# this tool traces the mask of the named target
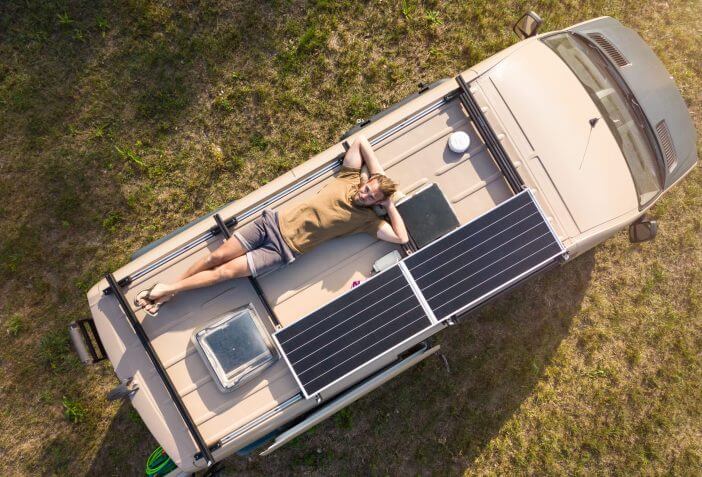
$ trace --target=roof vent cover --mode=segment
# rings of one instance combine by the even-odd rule
[[[670,172],[677,166],[677,156],[675,151],[670,133],[665,120],[661,120],[656,126],[656,131],[664,156],[667,167]]]
[[[621,52],[605,37],[599,33],[589,33],[588,35],[612,60],[618,67],[623,67],[631,64]]]

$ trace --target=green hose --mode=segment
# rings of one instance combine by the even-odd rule
[[[152,452],[147,461],[145,471],[146,475],[150,477],[162,477],[176,468],[176,465],[160,446]]]

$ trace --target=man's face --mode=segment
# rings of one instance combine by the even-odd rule
[[[380,202],[385,198],[382,192],[379,188],[376,180],[370,180],[360,186],[356,194],[353,199],[354,205],[368,207],[376,204]]]

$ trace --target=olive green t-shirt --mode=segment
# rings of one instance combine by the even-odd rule
[[[354,205],[352,200],[357,191],[360,184],[360,170],[343,166],[335,178],[322,188],[316,195],[306,202],[281,211],[279,215],[279,224],[281,235],[289,247],[296,253],[304,253],[316,247],[326,240],[345,235],[361,232],[366,232],[375,237],[382,221],[375,213],[372,208]]]

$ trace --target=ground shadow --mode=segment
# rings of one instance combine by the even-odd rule
[[[110,476],[119,477],[129,475],[143,475],[146,461],[151,452],[159,445],[143,423],[129,402],[125,401],[120,406],[105,433],[102,441],[96,454],[87,471],[84,475],[89,476]],[[125,446],[125,441],[132,442]]]

